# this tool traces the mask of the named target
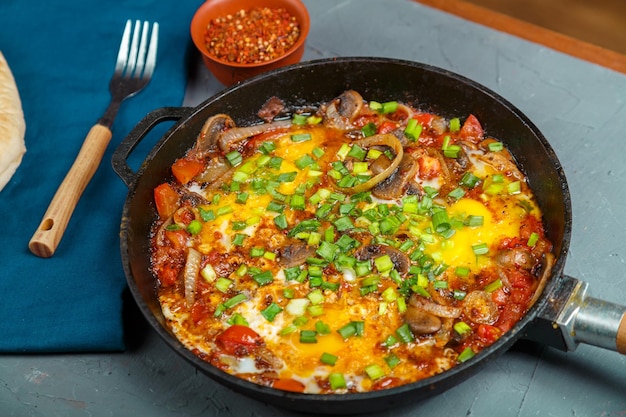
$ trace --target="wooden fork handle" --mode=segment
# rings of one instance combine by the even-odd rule
[[[58,188],[46,211],[40,224],[29,243],[29,248],[32,253],[43,258],[49,258],[55,253],[75,208],[83,192],[96,171],[101,161],[112,136],[111,129],[100,124],[96,124],[89,131],[73,164]]]

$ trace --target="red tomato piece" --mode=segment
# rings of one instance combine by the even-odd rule
[[[416,120],[424,127],[429,126],[434,117],[434,115],[429,113],[419,113],[412,116],[412,118]]]
[[[441,164],[438,159],[433,157],[427,156],[422,156],[418,158],[419,172],[419,177],[423,179],[429,179],[433,178],[438,175],[441,171]]]
[[[483,128],[478,120],[474,115],[470,114],[466,120],[461,128],[460,133],[461,137],[465,140],[472,143],[476,144],[483,140],[484,134]]]
[[[397,123],[390,121],[385,121],[378,127],[377,132],[379,134],[384,134],[389,133],[393,131],[397,128]]]
[[[182,158],[177,160],[172,166],[172,172],[175,178],[183,185],[188,183],[192,179],[199,174],[204,170],[204,163],[199,161]]]
[[[305,389],[305,385],[299,381],[289,378],[282,378],[274,381],[271,387],[278,389],[286,391],[297,392],[302,393]]]
[[[486,343],[491,344],[495,342],[499,338],[502,333],[501,329],[497,327],[485,324],[478,325],[477,333],[478,337]]]
[[[263,340],[259,334],[249,327],[241,325],[232,325],[216,337],[216,344],[226,353],[235,356],[245,356],[253,352],[257,348],[264,344]]]
[[[167,218],[171,216],[176,210],[178,206],[179,202],[179,198],[178,194],[170,184],[164,183],[157,186],[154,190],[154,196],[156,208],[158,213],[161,218]]]

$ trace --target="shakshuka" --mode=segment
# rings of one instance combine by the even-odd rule
[[[197,356],[225,372],[261,385],[302,393],[341,394],[386,389],[432,377],[478,355],[519,321],[535,300],[552,265],[551,244],[544,234],[542,215],[526,179],[503,142],[486,134],[478,118],[471,114],[448,118],[399,101],[380,101],[349,89],[333,100],[312,108],[289,111],[279,97],[271,97],[258,112],[259,124],[240,127],[225,113],[208,118],[194,146],[172,164],[172,178],[154,189],[155,206],[159,216],[152,229],[151,265],[163,314],[176,337]]]

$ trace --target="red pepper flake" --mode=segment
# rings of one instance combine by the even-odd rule
[[[281,8],[276,9],[255,7],[249,10],[242,9],[233,15],[228,15],[214,19],[209,24],[205,33],[205,41],[207,50],[218,59],[226,62],[240,64],[256,64],[273,60],[285,54],[296,42],[300,33],[300,28],[296,18]]]

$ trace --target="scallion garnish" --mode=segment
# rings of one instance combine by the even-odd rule
[[[329,383],[332,390],[342,389],[347,388],[347,385],[343,374],[339,373],[332,373],[330,374],[329,375]]]
[[[307,121],[307,116],[302,114],[294,114],[292,118],[292,124],[302,126],[302,125],[306,125]]]
[[[261,311],[261,315],[266,318],[269,322],[272,322],[279,313],[282,312],[282,308],[275,303],[272,302],[269,306],[262,310]]]
[[[372,121],[361,128],[361,131],[364,137],[368,137],[373,135],[376,134],[377,129],[375,124]]]
[[[317,343],[317,334],[315,331],[311,330],[301,330],[300,333],[300,337],[299,339],[300,343],[304,343],[309,344]]]
[[[385,374],[383,370],[379,365],[375,364],[371,364],[371,365],[366,366],[364,370],[370,379],[375,380],[380,378],[384,376]]]
[[[321,362],[327,365],[334,366],[336,362],[338,359],[338,357],[332,354],[325,352],[321,354],[320,360]]]
[[[405,136],[406,136],[413,141],[417,140],[421,134],[422,130],[422,125],[415,119],[410,119],[407,123],[407,125],[404,131]]]
[[[539,239],[539,234],[535,232],[532,232],[529,237],[527,242],[527,246],[532,247],[534,247],[537,243]]]
[[[489,251],[488,245],[485,243],[481,243],[477,244],[473,244],[472,246],[472,250],[474,254],[478,256],[487,254]]]
[[[308,141],[312,139],[312,135],[309,133],[302,133],[300,134],[295,134],[291,135],[291,140],[296,143]]]
[[[493,281],[485,286],[484,290],[489,293],[491,293],[497,290],[503,286],[502,281],[499,279],[495,279],[497,280]]]
[[[406,323],[396,329],[395,334],[402,343],[408,343],[414,341],[414,336],[410,329],[408,324]]]
[[[472,358],[475,354],[471,348],[472,347],[468,347],[462,351],[457,358],[458,362],[462,363]]]
[[[225,156],[229,162],[233,167],[237,166],[241,164],[243,160],[242,154],[235,150],[234,151],[228,152]]]
[[[504,147],[502,143],[500,142],[491,142],[490,144],[489,142],[488,148],[490,151],[495,152],[503,150]]]

